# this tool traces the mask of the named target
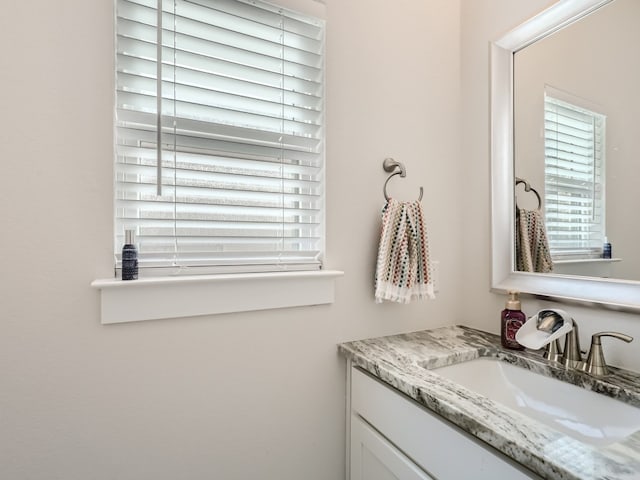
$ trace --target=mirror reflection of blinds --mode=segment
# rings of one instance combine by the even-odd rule
[[[265,3],[233,0],[162,1],[162,195],[157,195],[156,87],[157,13],[156,0],[117,0],[116,197],[116,260],[119,265],[124,229],[136,229],[140,267],[213,267],[213,271],[260,271],[319,268],[323,248],[324,160],[323,123],[323,75],[324,22],[279,9]]]
[[[578,255],[599,256],[604,242],[604,208],[603,201],[604,169],[604,142],[605,116],[548,96],[545,97],[545,220],[550,248],[554,257]]]

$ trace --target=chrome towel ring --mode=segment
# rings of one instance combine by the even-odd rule
[[[406,177],[406,171],[405,166],[401,163],[396,161],[392,158],[385,158],[383,162],[383,169],[387,172],[393,172],[387,179],[384,184],[383,189],[384,196],[387,201],[391,200],[387,193],[387,184],[392,177],[399,174],[402,178]],[[423,187],[420,187],[420,191],[418,201],[421,201],[423,196]]]
[[[538,210],[541,210],[542,205],[542,201],[540,196],[538,192],[532,187],[531,186],[529,182],[521,178],[517,177],[516,177],[515,181],[515,185],[522,184],[524,185],[524,188],[525,192],[532,192],[536,195],[538,202]]]

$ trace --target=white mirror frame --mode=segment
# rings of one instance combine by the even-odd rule
[[[515,251],[514,239],[515,223],[514,214],[515,210],[513,124],[513,63],[514,53],[527,46],[590,13],[613,0],[563,0],[519,26],[492,44],[491,49],[491,146],[492,163],[491,184],[492,240],[492,291],[504,293],[513,290],[562,301],[599,304],[611,308],[625,310],[640,310],[640,282],[564,275],[515,272],[513,262]]]

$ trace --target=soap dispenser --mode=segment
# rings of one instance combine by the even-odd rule
[[[514,291],[509,291],[509,299],[506,303],[506,307],[501,313],[501,342],[503,347],[515,350],[522,350],[525,348],[516,341],[516,333],[525,322],[526,320],[526,315],[521,310],[521,303],[518,296],[518,292]]]

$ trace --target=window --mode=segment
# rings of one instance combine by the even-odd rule
[[[545,94],[545,219],[551,253],[554,259],[583,258],[601,257],[605,234],[604,184],[605,166],[605,116],[573,104]]]
[[[255,1],[227,0],[117,0],[116,75],[115,244],[116,267],[120,266],[125,229],[134,229],[139,250],[141,275],[152,273],[222,273],[320,269],[324,247],[324,21]]]

